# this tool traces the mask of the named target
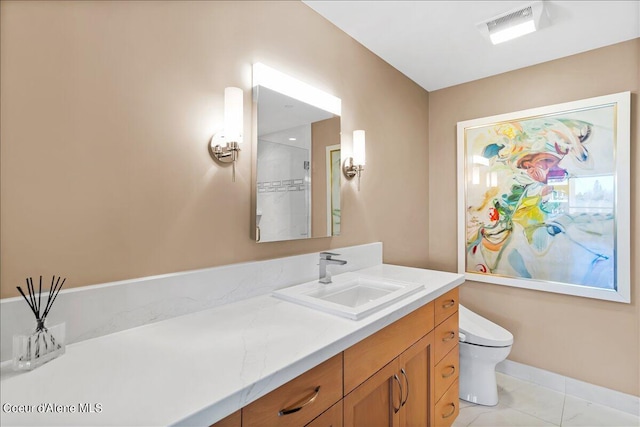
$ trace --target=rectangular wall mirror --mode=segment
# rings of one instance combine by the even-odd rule
[[[253,211],[255,228],[254,239],[259,242],[269,242],[335,236],[340,234],[340,128],[341,100],[262,64],[253,64],[253,99],[256,104],[257,120],[257,142],[254,163],[255,173]]]

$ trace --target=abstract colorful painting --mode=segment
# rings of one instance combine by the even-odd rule
[[[628,300],[629,256],[629,215],[629,92],[625,93],[458,123],[460,211],[459,262],[460,270],[473,280],[615,300]]]

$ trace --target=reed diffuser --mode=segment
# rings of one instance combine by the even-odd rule
[[[25,335],[13,335],[13,356],[14,368],[18,370],[30,370],[51,360],[65,353],[65,324],[48,325],[47,317],[61,289],[65,282],[66,278],[60,282],[61,277],[53,276],[45,302],[42,297],[42,277],[41,275],[37,292],[32,278],[26,278],[28,297],[20,286],[16,287],[29,306],[35,317],[35,329],[32,333]]]

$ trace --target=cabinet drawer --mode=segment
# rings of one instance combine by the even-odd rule
[[[445,393],[441,399],[436,403],[435,407],[434,422],[436,427],[450,427],[458,415],[459,411],[459,388],[457,380]]]
[[[435,305],[434,307],[435,313],[435,325],[438,325],[454,313],[458,311],[459,297],[459,288],[457,287],[439,297],[434,301]]]
[[[342,379],[343,375],[342,364],[342,354],[339,354],[294,379],[252,403],[242,409],[242,427],[252,427],[263,426],[268,427],[291,426],[301,426],[308,423],[342,398]]]
[[[344,390],[346,395],[396,357],[400,352],[409,347],[431,331],[434,325],[434,319],[433,302],[430,302],[404,317],[356,344],[344,351],[344,369],[345,373],[344,384]]]
[[[458,344],[458,316],[456,312],[436,327],[434,337],[434,350],[435,355],[434,360],[436,364]]]
[[[459,345],[456,345],[436,366],[434,371],[435,393],[435,401],[437,402],[445,392],[459,377]]]
[[[306,427],[343,427],[343,401],[341,400],[318,417],[308,424]]]

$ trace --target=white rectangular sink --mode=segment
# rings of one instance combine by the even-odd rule
[[[274,291],[273,295],[278,298],[299,304],[328,313],[356,320],[363,318],[395,302],[424,288],[422,284],[402,282],[361,275],[357,273],[344,273],[333,277],[333,283],[325,284],[314,281]]]

